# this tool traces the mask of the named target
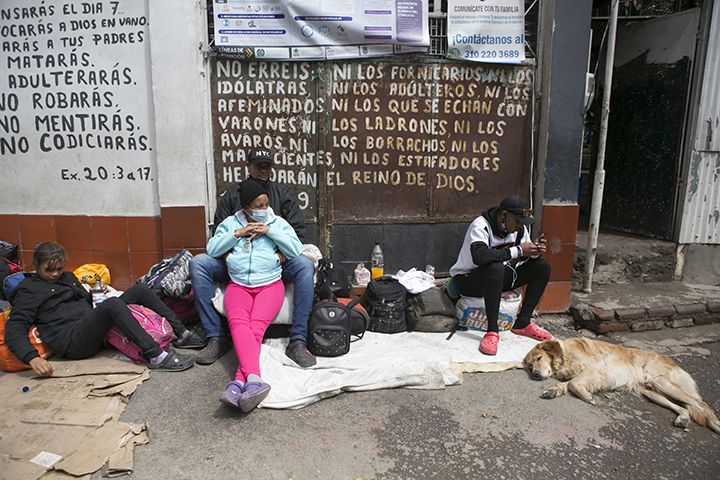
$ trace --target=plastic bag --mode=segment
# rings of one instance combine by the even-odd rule
[[[13,372],[30,369],[30,366],[22,362],[12,353],[4,342],[5,326],[6,321],[12,308],[8,308],[5,312],[0,312],[0,369],[9,372]],[[36,326],[34,324],[29,333],[29,337],[32,344],[36,349],[42,358],[46,359],[54,354],[48,345],[41,339]]]
[[[109,285],[111,282],[110,272],[106,265],[102,264],[85,264],[78,268],[73,272],[80,282],[92,285],[98,280],[102,281],[104,284]]]
[[[20,263],[19,262],[18,245],[2,240],[0,240],[0,257],[7,259],[16,264]]]
[[[360,286],[366,286],[370,282],[371,278],[371,273],[363,264],[359,264],[354,271],[354,284]]]
[[[459,326],[475,330],[487,331],[487,316],[485,306],[484,298],[480,297],[470,297],[462,296],[456,304],[456,317],[459,322]],[[498,319],[498,329],[502,331],[511,329],[514,323],[522,301],[521,289],[516,289],[502,294]]]

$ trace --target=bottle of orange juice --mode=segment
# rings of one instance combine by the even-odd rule
[[[383,276],[384,272],[384,258],[379,242],[376,242],[371,255],[371,279]]]

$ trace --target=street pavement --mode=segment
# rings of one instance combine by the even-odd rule
[[[693,423],[686,431],[673,426],[674,413],[640,398],[615,392],[596,396],[596,407],[569,395],[551,400],[540,399],[540,394],[557,380],[534,381],[522,370],[464,375],[464,384],[437,391],[396,389],[341,394],[298,410],[257,409],[247,414],[219,403],[218,397],[236,370],[237,360],[231,352],[209,367],[198,365],[183,373],[153,373],[132,396],[120,420],[133,423],[150,422],[151,443],[135,447],[135,470],[129,478],[138,479],[379,479],[720,479],[720,435]],[[658,351],[670,356],[696,379],[702,397],[717,414],[720,410],[720,324],[634,333],[614,333],[601,338],[606,341]],[[542,315],[535,320],[559,338],[595,335],[590,332],[574,330],[571,317],[564,315]],[[103,478],[98,471],[91,478]]]

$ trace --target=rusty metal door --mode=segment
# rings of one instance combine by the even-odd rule
[[[325,253],[331,250],[330,229],[337,224],[367,224],[465,222],[476,217],[481,206],[496,204],[508,192],[528,193],[532,107],[533,67],[452,62],[424,56],[411,56],[404,59],[367,59],[313,63],[273,62],[248,62],[219,58],[211,61],[215,179],[218,194],[245,177],[244,158],[250,148],[261,144],[274,151],[275,169],[273,180],[289,188],[297,197],[308,223],[317,223],[317,243]]]

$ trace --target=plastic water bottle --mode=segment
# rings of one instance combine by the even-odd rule
[[[91,290],[93,308],[95,308],[101,303],[107,299],[107,296],[104,290],[104,284],[99,280],[97,280]]]
[[[384,256],[379,243],[377,241],[371,255],[371,279],[373,279],[384,275]]]

